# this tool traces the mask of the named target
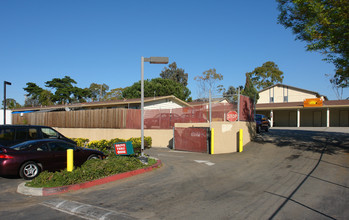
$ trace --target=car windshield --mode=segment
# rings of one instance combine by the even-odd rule
[[[59,137],[58,133],[53,130],[54,129],[46,128],[41,128],[42,133],[45,139],[46,138],[57,138]]]

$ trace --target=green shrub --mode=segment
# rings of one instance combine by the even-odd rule
[[[110,156],[104,160],[89,160],[84,163],[81,167],[75,168],[72,172],[68,172],[66,169],[58,172],[50,172],[46,171],[42,172],[39,176],[34,179],[26,184],[26,186],[35,187],[55,187],[75,184],[90,181],[109,176],[116,174],[130,171],[150,166],[156,163],[157,161],[153,159],[149,159],[148,164],[149,165],[145,165],[139,161],[139,159],[135,157],[123,156],[118,156],[114,155]]]
[[[152,144],[152,138],[149,136],[145,137],[144,136],[145,146],[145,147],[150,148],[151,148]]]
[[[81,147],[85,147],[85,145],[87,145],[89,141],[89,139],[85,138],[69,138],[71,139],[77,143],[77,146]]]
[[[95,141],[91,141],[85,146],[88,148],[95,149],[103,152],[104,154],[109,155],[111,154],[111,146],[108,145],[108,141],[107,141],[103,139],[104,140]]]
[[[108,141],[108,140],[90,141],[86,146],[87,148],[96,149],[102,151],[104,154],[109,155],[114,154],[114,144],[120,142],[122,142],[131,141],[134,149],[135,154],[139,154],[141,151],[141,139],[140,137],[138,138],[131,138],[127,140],[118,138],[112,139]],[[145,148],[151,148],[152,142],[152,138],[150,137],[144,137],[144,144]]]
[[[127,141],[125,139],[115,138],[113,139],[111,139],[108,144],[111,146],[112,146],[115,144],[113,143],[124,142]]]

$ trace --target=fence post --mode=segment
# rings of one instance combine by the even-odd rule
[[[175,127],[173,127],[173,150],[175,150]]]
[[[242,152],[243,150],[243,129],[240,129],[239,132],[239,152]]]
[[[211,131],[211,154],[214,154],[214,128],[212,128]]]
[[[238,115],[237,121],[240,121],[240,87],[238,87],[238,104],[237,109],[238,107],[237,111]]]
[[[68,149],[67,152],[67,170],[68,172],[72,172],[73,168],[73,151],[74,153],[73,149]]]
[[[212,124],[211,126],[212,120],[212,104],[211,99],[212,99],[211,95],[212,97],[211,92],[211,88],[209,91],[209,120],[210,130],[212,128]]]

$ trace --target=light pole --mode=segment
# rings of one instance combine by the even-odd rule
[[[12,85],[10,82],[4,81],[4,114],[3,112],[4,120],[4,125],[6,125],[6,85]]]
[[[144,62],[148,62],[151,64],[166,64],[169,62],[169,58],[167,57],[156,57],[144,58],[142,55],[141,60],[141,158],[145,157],[144,156]]]

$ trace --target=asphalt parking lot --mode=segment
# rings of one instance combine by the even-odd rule
[[[107,184],[56,196],[42,197],[29,197],[16,193],[16,187],[23,180],[15,179],[0,178],[0,207],[1,219],[79,219],[83,218],[96,219],[349,219],[349,137],[348,133],[301,130],[271,129],[269,133],[262,132],[255,141],[245,146],[242,153],[214,155],[173,151],[168,149],[156,148],[149,149],[146,153],[162,160],[164,166],[151,172]],[[78,211],[80,207],[84,208],[87,212]]]

